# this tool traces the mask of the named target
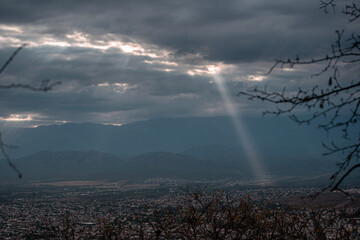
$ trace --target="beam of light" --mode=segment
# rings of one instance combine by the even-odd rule
[[[254,147],[244,124],[241,118],[240,113],[232,101],[230,97],[229,91],[222,77],[218,72],[220,72],[215,68],[209,68],[209,73],[213,78],[215,83],[224,103],[227,112],[230,117],[236,132],[237,137],[245,152],[247,158],[249,162],[254,174],[261,182],[264,180],[265,172],[263,168],[261,160],[256,151]]]

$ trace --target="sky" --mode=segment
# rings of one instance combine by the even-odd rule
[[[22,89],[0,90],[0,122],[24,127],[75,122],[85,122],[120,125],[136,121],[161,118],[212,116],[228,115],[230,111],[247,116],[261,116],[261,112],[272,106],[237,96],[238,92],[265,86],[276,91],[286,86],[290,93],[300,87],[305,88],[311,87],[314,83],[323,84],[326,78],[321,76],[316,79],[309,77],[321,67],[316,65],[276,69],[269,75],[265,75],[274,63],[274,59],[294,59],[297,55],[302,59],[322,57],[330,50],[331,43],[336,39],[335,29],[344,29],[351,32],[356,26],[349,23],[341,13],[341,8],[327,14],[319,9],[320,1],[308,0],[283,0],[175,1],[171,0],[139,1],[0,1],[0,66],[4,63],[19,46],[26,43],[27,47],[22,50],[0,76],[1,84],[21,83],[39,86],[43,79],[63,82],[47,93],[29,91]],[[219,87],[225,86],[227,97]]]

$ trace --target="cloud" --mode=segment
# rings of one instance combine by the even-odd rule
[[[275,58],[308,57],[320,56],[329,49],[329,40],[334,37],[333,30],[344,25],[345,19],[339,14],[324,14],[318,10],[318,1],[287,1],[283,0],[261,1],[150,1],[56,1],[50,3],[42,1],[0,1],[0,62],[5,62],[18,45],[25,43],[30,44],[15,59],[0,77],[2,84],[18,82],[37,85],[44,79],[63,82],[54,91],[47,93],[30,92],[22,90],[1,90],[0,101],[0,116],[3,121],[14,116],[31,116],[27,124],[46,124],[60,122],[96,122],[120,124],[137,120],[164,117],[225,115],[222,101],[213,82],[212,73],[221,74],[228,85],[235,102],[247,111],[262,108],[235,96],[241,89],[267,84],[270,88],[279,89],[284,85],[296,89],[297,85],[309,86],[312,82],[306,69],[276,71],[269,76],[264,77]]]

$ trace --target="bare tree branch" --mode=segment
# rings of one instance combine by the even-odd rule
[[[339,185],[341,184],[348,175],[356,169],[360,167],[360,164],[357,164],[352,167],[344,174],[343,175],[336,183],[334,187],[330,190],[333,190],[331,191],[338,190]]]
[[[31,85],[19,83],[15,84],[0,85],[0,89],[17,89],[19,88],[34,91],[46,92],[52,90],[54,86],[61,84],[61,82],[60,81],[54,82],[50,82],[50,79],[46,79],[41,82],[40,86],[36,87]],[[22,178],[22,174],[18,169],[15,164],[13,164],[9,156],[6,151],[6,148],[17,148],[14,146],[8,145],[4,143],[2,138],[1,131],[0,134],[0,150],[8,164],[18,175],[19,178]],[[13,61],[15,57],[23,48],[27,46],[27,44],[23,44],[14,51],[13,53],[7,60],[3,65],[0,70],[0,76],[9,64]]]
[[[17,168],[15,164],[13,164],[8,155],[5,149],[7,145],[3,142],[2,137],[1,131],[0,133],[0,149],[2,153],[5,158],[5,159],[10,167],[17,173],[19,178],[22,178],[22,174]]]
[[[22,45],[16,49],[13,53],[4,64],[1,68],[0,71],[0,75],[3,72],[10,63],[15,57],[23,48],[27,46],[27,44],[24,44]]]
[[[285,88],[281,91],[268,91],[265,85],[263,90],[256,88],[246,91],[241,91],[238,95],[246,96],[250,100],[259,100],[271,103],[275,105],[275,110],[262,112],[264,115],[269,114],[279,115],[282,114],[290,114],[289,117],[298,124],[311,124],[314,120],[319,119],[324,122],[317,126],[326,132],[336,129],[342,131],[344,139],[349,140],[347,145],[339,146],[333,142],[330,145],[322,144],[328,152],[324,153],[325,156],[339,152],[343,153],[345,157],[338,165],[338,169],[331,178],[331,184],[325,189],[338,190],[339,186],[344,180],[358,165],[360,158],[360,130],[359,126],[360,116],[360,83],[359,76],[350,83],[340,79],[339,62],[343,65],[352,65],[360,63],[360,33],[351,33],[350,37],[346,38],[344,29],[335,31],[337,37],[335,41],[331,46],[331,51],[323,57],[307,60],[301,60],[298,56],[294,59],[283,60],[278,58],[266,74],[271,74],[275,68],[279,68],[288,67],[292,68],[298,65],[324,64],[324,67],[317,73],[311,75],[311,77],[316,77],[324,74],[329,73],[328,81],[326,85],[322,84],[316,84],[310,89],[303,89],[299,88],[297,92],[293,94],[287,94]],[[346,4],[342,12],[348,17],[350,24],[360,18],[360,7],[354,0],[350,3]],[[321,9],[328,13],[331,8],[335,14],[336,0],[321,0],[320,10]],[[310,117],[302,119],[295,114],[291,114],[294,110],[306,108],[311,114]],[[358,135],[359,139],[354,139],[354,135]],[[352,168],[348,169],[352,164]]]
[[[46,92],[52,90],[54,86],[62,84],[61,83],[60,81],[54,82],[50,82],[49,78],[44,80],[43,79],[39,87],[35,87],[27,84],[16,84],[0,85],[0,89],[7,89],[20,88],[29,90],[33,91],[37,91]]]

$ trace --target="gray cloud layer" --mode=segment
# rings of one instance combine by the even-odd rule
[[[266,83],[275,89],[286,85],[290,88],[300,85],[306,86],[312,84],[307,70],[299,68],[295,71],[274,72],[270,77],[260,79],[260,75],[268,70],[275,58],[294,58],[297,54],[305,58],[314,58],[327,52],[336,28],[343,28],[346,21],[341,14],[325,14],[318,9],[320,2],[311,0],[297,1],[276,0],[272,1],[163,1],[0,1],[0,62],[4,62],[21,43],[28,42],[29,46],[21,52],[0,77],[3,84],[15,82],[38,84],[42,79],[49,78],[54,81],[62,81],[63,84],[50,93],[38,93],[21,90],[1,90],[0,117],[4,120],[15,117],[31,116],[32,120],[20,122],[29,125],[49,124],[59,121],[122,123],[143,119],[167,117],[221,115],[226,113],[210,72],[213,66],[220,66],[221,74],[230,88],[237,106],[247,110],[261,108],[234,96],[239,90]],[[254,83],[254,79],[263,81]]]

